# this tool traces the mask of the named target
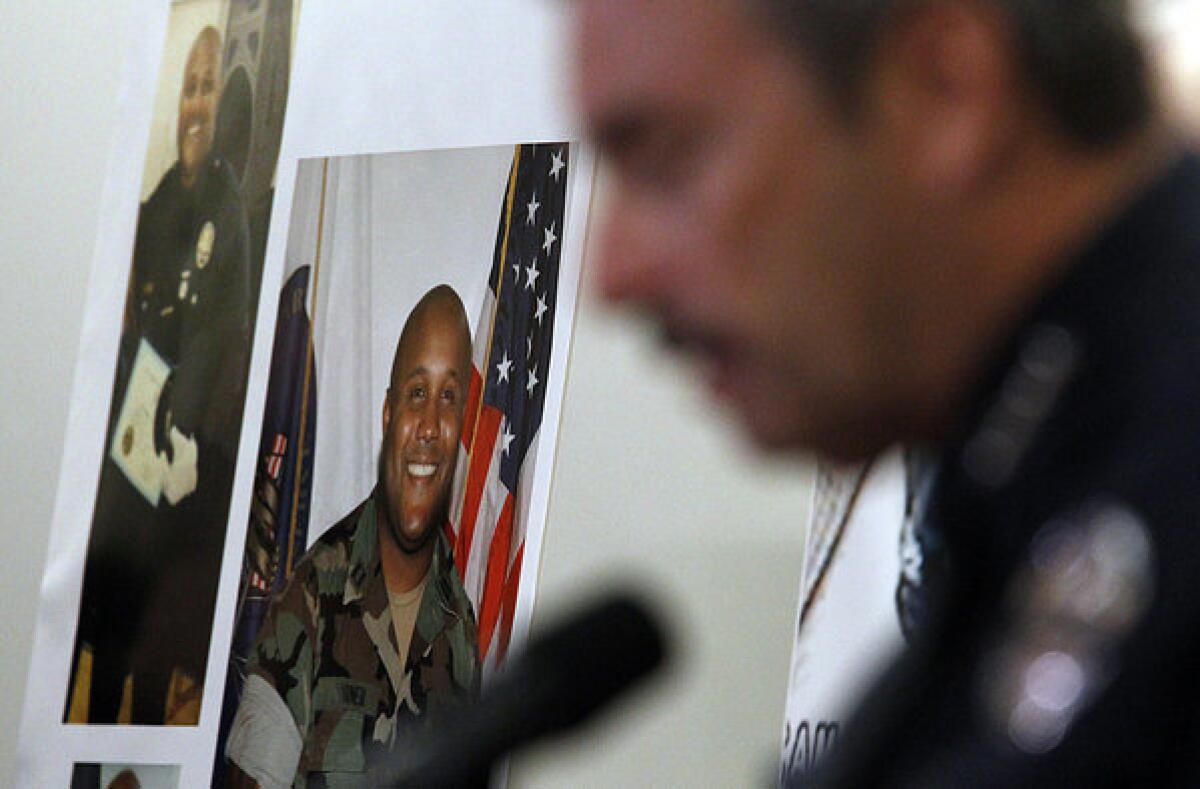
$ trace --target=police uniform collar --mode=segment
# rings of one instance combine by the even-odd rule
[[[1137,306],[1131,295],[1178,247],[1163,249],[1163,243],[1170,240],[1196,248],[1200,241],[1200,226],[1188,219],[1181,222],[1180,213],[1194,211],[1200,204],[1200,158],[1184,153],[1170,163],[1119,211],[1079,254],[1038,301],[1033,304],[986,367],[987,371],[969,397],[959,429],[948,445],[947,461],[956,460],[960,471],[984,493],[1002,490],[1012,479],[1011,474],[979,472],[972,465],[971,453],[977,452],[989,429],[999,441],[1013,437],[1004,433],[1020,432],[1018,443],[1028,447],[1070,385],[1097,359],[1088,349],[1104,347],[1107,364],[1129,364],[1128,356],[1112,352],[1127,347],[1122,336],[1128,325],[1125,320]],[[1022,359],[1049,360],[1048,378],[1041,381],[1048,404],[1031,414],[1033,424],[1019,424],[1003,418],[1003,398],[1021,386]],[[1189,227],[1192,236],[1180,239],[1179,227]],[[1014,457],[1008,464],[1019,463],[1021,457]]]
[[[199,166],[196,172],[196,177],[191,187],[184,187],[182,173],[182,162],[177,160],[169,172],[169,175],[174,183],[174,188],[184,193],[201,194],[207,189],[210,181],[215,178],[228,166],[222,156],[215,152],[210,152]]]
[[[1133,391],[1153,378],[1142,373],[1164,350],[1164,343],[1186,341],[1171,330],[1177,317],[1146,310],[1144,293],[1169,294],[1177,277],[1189,276],[1200,249],[1200,225],[1193,218],[1200,205],[1200,158],[1183,154],[1144,187],[1074,258],[1039,300],[1032,304],[997,351],[964,408],[957,430],[942,447],[927,523],[957,568],[947,568],[956,585],[965,584],[979,594],[994,592],[1011,563],[1020,559],[1038,518],[1027,510],[1012,512],[1009,506],[1026,506],[1045,490],[1045,473],[1054,473],[1056,441],[1073,441],[1075,426],[1089,420],[1103,425],[1103,415],[1150,394]],[[1191,305],[1177,305],[1173,309],[1184,315]],[[977,513],[993,513],[994,517],[978,518]]]

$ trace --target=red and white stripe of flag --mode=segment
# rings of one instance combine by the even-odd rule
[[[475,608],[479,629],[479,647],[486,674],[502,662],[509,644],[519,583],[524,537],[517,515],[518,501],[499,477],[502,455],[503,412],[491,405],[480,406],[485,384],[488,345],[496,305],[495,294],[488,289],[477,330],[473,353],[472,377],[455,480],[458,495],[451,513],[452,539],[456,562],[467,594]]]
[[[272,480],[278,480],[281,471],[283,459],[286,452],[287,442],[286,436],[278,432],[274,438],[270,453],[267,459],[266,468],[268,474]]]

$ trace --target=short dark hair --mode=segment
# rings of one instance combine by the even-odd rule
[[[994,4],[1014,25],[1026,79],[1064,131],[1081,144],[1098,146],[1114,142],[1143,125],[1152,114],[1154,101],[1145,56],[1128,0],[979,0]],[[859,76],[877,38],[892,16],[901,13],[920,0],[758,0],[809,66],[813,67],[838,101],[852,107]]]

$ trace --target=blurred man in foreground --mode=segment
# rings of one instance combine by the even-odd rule
[[[450,709],[472,701],[479,692],[479,673],[476,622],[444,533],[470,378],[471,335],[461,300],[444,284],[428,292],[411,312],[398,341],[382,413],[383,433],[377,488],[358,508],[328,530],[299,562],[286,587],[272,603],[251,656],[243,696],[229,735],[227,754],[234,766],[231,785],[288,786],[377,786],[390,754],[402,750],[415,727],[431,725]]]
[[[1191,747],[1200,733],[1200,697],[1191,678],[1198,654],[1200,472],[1200,163],[1182,152],[1156,110],[1150,78],[1126,3],[999,0],[578,0],[578,92],[584,119],[614,172],[612,210],[601,239],[599,280],[608,298],[645,308],[659,319],[669,340],[704,366],[712,389],[763,447],[815,449],[843,459],[866,457],[897,441],[937,450],[933,492],[919,522],[946,552],[928,564],[948,568],[912,594],[922,612],[913,647],[868,696],[824,776],[831,785],[1160,785],[1193,781]]]

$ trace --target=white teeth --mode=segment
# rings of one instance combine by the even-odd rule
[[[436,472],[437,466],[433,464],[419,464],[411,463],[407,465],[407,470],[410,475],[418,477],[430,477]]]

